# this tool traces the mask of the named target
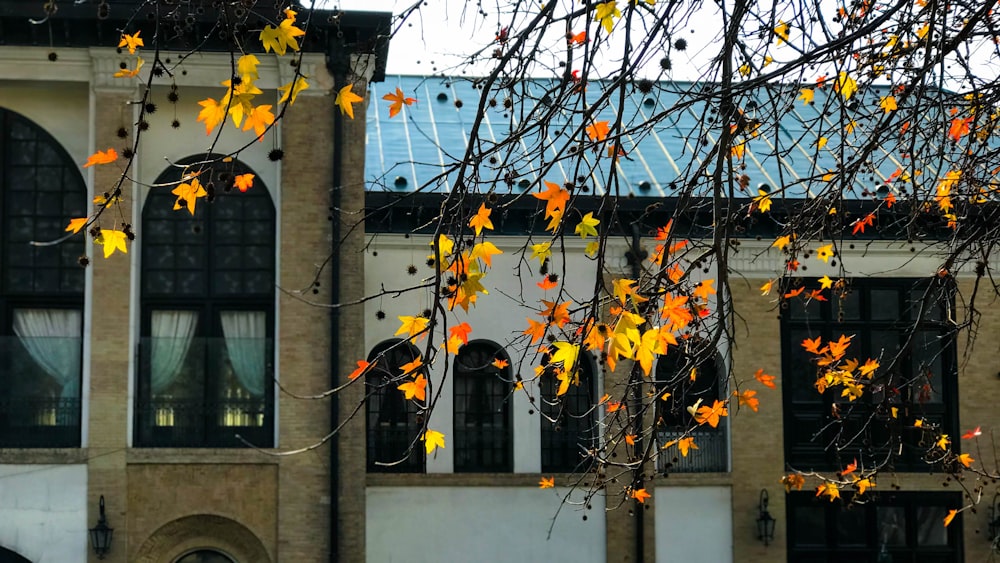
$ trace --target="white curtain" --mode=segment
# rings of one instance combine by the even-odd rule
[[[151,321],[151,390],[154,395],[159,394],[173,383],[179,375],[186,359],[196,330],[198,317],[195,311],[153,311]]]
[[[14,314],[13,330],[20,342],[39,366],[61,386],[60,398],[80,398],[81,363],[81,342],[82,312],[78,310],[44,309],[15,309]]]
[[[237,378],[243,387],[254,397],[263,397],[265,392],[266,356],[266,313],[259,311],[223,311],[220,315],[226,346],[231,364]]]

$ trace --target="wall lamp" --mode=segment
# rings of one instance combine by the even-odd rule
[[[99,501],[99,519],[95,527],[89,529],[91,544],[95,553],[99,559],[104,559],[105,555],[110,551],[114,529],[109,526],[106,518],[105,509],[105,500],[102,494]]]
[[[774,538],[774,533],[776,521],[768,511],[768,494],[766,489],[762,489],[760,493],[758,510],[759,514],[757,519],[758,539],[762,541],[767,547]]]

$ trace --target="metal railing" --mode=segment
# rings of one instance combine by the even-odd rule
[[[80,447],[80,437],[81,401],[77,398],[4,397],[2,397],[0,401],[0,447],[12,448],[61,447]]]
[[[678,440],[685,437],[693,438],[696,449],[690,449],[687,456],[683,456],[676,445],[659,452],[657,462],[657,472],[662,473],[688,473],[729,472],[729,451],[727,431],[723,426],[715,429],[707,428],[698,428],[688,432],[680,430],[667,430],[658,432],[657,437],[659,448],[671,441]]]

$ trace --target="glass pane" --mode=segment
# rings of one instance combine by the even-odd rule
[[[791,537],[793,546],[827,546],[825,517],[825,508],[820,506],[800,506],[793,509],[795,532]]]
[[[942,356],[945,339],[936,331],[919,331],[913,335],[911,358],[913,378],[912,387],[913,401],[922,404],[939,404],[943,401],[942,374],[944,364]]]
[[[899,299],[899,293],[894,289],[872,289],[869,296],[870,318],[877,321],[893,321],[900,320]]]
[[[944,507],[938,506],[916,506],[917,546],[944,546],[948,545],[948,535],[947,530],[942,523],[947,514],[948,510]]]
[[[878,507],[877,512],[877,526],[878,542],[880,546],[884,545],[891,546],[906,546],[905,511],[903,507],[887,506],[889,507]]]
[[[841,298],[835,298],[831,300],[832,314],[832,320],[837,321],[841,320],[848,321],[861,320],[861,315],[860,294],[858,290],[850,290]]]
[[[847,508],[838,511],[836,519],[836,537],[838,546],[860,546],[867,545],[867,514],[864,506],[854,505],[848,505]]]

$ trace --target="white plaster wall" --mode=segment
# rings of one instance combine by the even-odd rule
[[[475,305],[467,313],[459,307],[448,313],[448,327],[464,322],[473,327],[469,338],[491,340],[507,348],[514,372],[522,374],[528,391],[537,398],[533,368],[539,360],[533,354],[523,357],[518,354],[528,342],[522,332],[528,327],[527,316],[539,321],[540,299],[554,300],[557,294],[554,289],[544,293],[536,284],[543,278],[538,272],[538,259],[527,263],[519,261],[524,238],[496,236],[488,239],[505,253],[493,257],[493,267],[482,280],[490,295],[480,295]],[[394,290],[419,285],[422,280],[433,277],[433,269],[426,266],[427,255],[431,254],[430,236],[377,235],[373,238],[365,257],[366,294],[375,295],[383,289]],[[370,350],[381,341],[391,338],[400,325],[397,316],[416,315],[432,306],[432,291],[427,288],[374,299],[365,304],[365,349]],[[541,470],[540,449],[541,418],[524,391],[513,394],[514,428],[514,473],[536,473]],[[580,239],[569,239],[565,261],[553,244],[553,259],[549,272],[558,274],[565,283],[566,292],[559,300],[573,299],[574,304],[593,296],[597,262],[585,257]],[[441,385],[441,396],[433,412],[429,427],[444,433],[448,445],[453,425],[452,378],[443,379],[445,368],[444,354],[430,368],[433,397]],[[453,451],[447,446],[427,458],[427,473],[447,473],[453,470]],[[624,253],[612,244],[608,255],[616,259]],[[406,268],[412,264],[419,270],[416,276],[406,275]],[[375,313],[381,310],[387,315],[383,321],[376,321]],[[420,340],[415,344],[423,351],[427,341]],[[439,346],[442,341],[439,336],[435,341]]]
[[[0,546],[14,551],[35,563],[85,563],[88,555],[87,534],[88,529],[86,500],[87,494],[87,465],[0,465]]]
[[[606,537],[603,497],[592,498],[591,510],[585,512],[576,506],[565,505],[557,515],[561,500],[568,490],[563,489],[464,487],[369,487],[366,492],[366,558],[373,563],[507,562],[562,561],[580,563],[605,561]],[[551,538],[546,536],[555,517]]]
[[[0,107],[19,113],[32,120],[55,138],[81,168],[89,155],[90,129],[89,92],[87,84],[83,83],[0,80]]]
[[[655,510],[656,562],[663,563],[701,561],[716,563],[733,562],[732,507],[732,492],[729,486],[705,486],[701,487],[657,487],[654,492]]]

